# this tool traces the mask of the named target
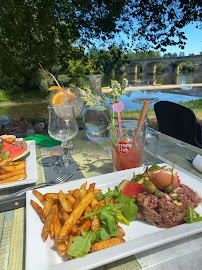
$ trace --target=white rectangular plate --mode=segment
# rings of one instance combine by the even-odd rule
[[[201,232],[202,232],[202,222],[189,224],[185,224],[168,229],[161,229],[154,226],[138,220],[131,222],[129,226],[121,224],[126,234],[125,238],[126,242],[122,244],[89,254],[85,257],[68,261],[64,261],[59,256],[55,250],[54,241],[49,239],[45,242],[42,241],[41,234],[43,225],[40,219],[30,204],[30,199],[37,200],[30,190],[26,195],[26,270],[38,270],[51,269],[63,270],[70,269],[92,269],[100,266],[149,249]],[[96,182],[96,188],[101,188],[103,193],[107,192],[108,186],[112,189],[124,179],[130,180],[133,176],[133,172],[139,173],[143,172],[143,168],[135,168],[137,169],[132,169],[103,175],[86,179],[74,181],[60,185],[39,189],[44,194],[48,192],[59,192],[59,190],[66,191],[80,187],[83,182],[87,181],[87,184]],[[178,170],[181,182],[198,192],[200,197],[202,197],[202,183],[189,176]],[[202,203],[195,210],[202,216]],[[168,164],[167,167],[171,167]]]
[[[36,182],[38,178],[37,168],[36,157],[36,147],[34,139],[29,141],[27,141],[27,147],[30,152],[30,154],[26,159],[26,170],[27,178],[13,182],[2,184],[0,184],[0,189],[10,188],[13,187],[18,187],[16,186],[31,184]]]

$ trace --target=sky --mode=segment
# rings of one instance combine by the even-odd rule
[[[184,52],[185,56],[187,56],[192,53],[196,55],[199,55],[202,50],[202,29],[197,29],[194,24],[190,24],[183,28],[183,29],[187,38],[187,39],[184,51],[176,46],[167,46],[167,51],[164,53],[177,53],[178,56],[180,52]]]

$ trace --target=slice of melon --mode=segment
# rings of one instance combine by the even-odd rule
[[[13,159],[12,161],[14,162],[21,161],[25,160],[30,154],[30,151],[25,151],[25,152],[18,156],[14,158]]]
[[[8,157],[13,159],[13,161],[21,161],[28,157],[30,155],[30,151],[25,150],[21,148],[15,146],[11,144],[4,141],[3,143],[3,147],[1,152],[4,153],[9,151],[10,153]]]
[[[122,193],[124,195],[130,197],[128,198],[135,197],[136,197],[138,193],[141,193],[145,191],[144,186],[144,185],[134,182],[132,182],[128,180],[124,180],[119,184],[118,188]]]

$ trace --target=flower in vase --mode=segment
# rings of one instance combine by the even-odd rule
[[[107,99],[106,95],[104,95],[105,102],[103,106],[103,103],[101,108],[100,105],[99,107],[100,103],[92,93],[90,89],[86,88],[85,90],[81,89],[80,89],[82,97],[86,103],[86,105],[88,105],[91,107],[95,106],[101,111],[106,111],[109,113],[106,115],[111,115],[111,119],[108,119],[108,116],[105,117],[109,120],[109,124],[108,129],[116,128],[115,127],[117,123],[117,120],[114,118],[115,114],[114,110],[112,110],[113,106],[114,104],[118,102],[118,100],[122,95],[127,93],[125,90],[128,84],[128,81],[125,77],[123,80],[122,86],[118,81],[115,80],[111,80],[111,86],[112,90],[109,94],[108,97],[110,100],[109,104],[108,105],[106,101]]]

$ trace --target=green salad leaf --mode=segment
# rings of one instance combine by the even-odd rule
[[[154,164],[150,167],[149,167],[147,171],[150,172],[154,171],[155,170],[160,168],[161,167],[156,164]]]
[[[115,186],[114,190],[112,190],[109,188],[108,187],[108,192],[105,194],[104,195],[101,191],[99,194],[97,198],[95,198],[99,201],[103,199],[105,199],[107,201],[108,198],[111,197],[114,199],[121,195],[121,190],[120,192],[117,186]]]
[[[119,202],[125,204],[129,201],[130,201],[130,198],[122,194],[118,196],[115,200],[115,202]]]
[[[145,172],[141,174],[137,174],[137,176],[134,171],[133,176],[131,180],[131,182],[138,182],[139,181],[144,177],[145,173]]]
[[[67,253],[69,255],[74,257],[79,258],[86,256],[90,250],[92,243],[94,243],[96,239],[96,232],[92,231],[84,231],[84,230],[81,232],[82,236],[76,236]]]
[[[138,182],[142,179],[144,178],[146,172],[151,172],[161,167],[156,164],[153,164],[153,165],[148,168],[147,166],[146,169],[143,173],[139,174],[136,175],[134,171],[133,176],[131,180],[133,182]]]
[[[123,213],[126,219],[128,219],[130,221],[134,221],[137,217],[138,210],[138,206],[135,203],[135,199],[131,198],[130,199],[126,204],[124,207]]]
[[[202,221],[202,217],[190,206],[189,205],[188,210],[189,215],[186,217],[184,217],[184,219],[186,223],[190,223]]]
[[[9,158],[10,151],[8,151],[6,152],[1,154],[0,157],[1,158],[3,158],[5,160]]]
[[[100,230],[98,230],[98,235],[99,233],[100,240],[98,240],[98,241],[110,239],[111,237],[110,232],[107,226],[106,225],[102,225]]]

